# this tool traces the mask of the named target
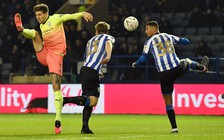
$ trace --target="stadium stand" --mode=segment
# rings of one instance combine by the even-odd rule
[[[115,27],[112,32],[116,40],[116,46],[113,51],[120,55],[121,55],[120,46],[127,42],[130,44],[137,39],[138,44],[138,48],[141,48],[147,39],[144,32],[145,23],[149,20],[159,20],[162,15],[166,15],[166,17],[170,22],[172,26],[172,34],[179,36],[188,37],[192,43],[190,46],[180,47],[177,50],[182,57],[194,56],[194,52],[198,42],[203,39],[207,42],[214,53],[215,57],[223,57],[224,49],[224,36],[223,31],[224,23],[223,16],[224,6],[220,0],[216,0],[200,1],[200,4],[194,0],[182,0],[181,2],[168,0],[164,1],[163,7],[159,6],[155,0],[128,1],[124,0],[107,0],[109,9],[107,18],[101,20],[105,20]],[[4,63],[10,60],[5,59],[4,54],[2,49],[6,46],[11,49],[11,45],[17,44],[22,51],[25,59],[27,54],[34,53],[31,43],[20,36],[15,29],[11,19],[16,11],[21,11],[22,15],[26,16],[25,25],[30,26],[35,26],[37,25],[34,19],[34,15],[32,13],[32,7],[38,2],[46,2],[50,5],[51,13],[55,12],[59,9],[63,9],[63,5],[67,0],[39,0],[35,1],[29,0],[2,0],[0,7],[0,29],[1,27],[0,35],[4,36],[0,40],[0,56]],[[202,16],[206,15],[207,9],[211,9],[216,19],[213,26],[210,27],[202,24],[198,27],[189,25],[189,20],[196,5],[200,9]],[[86,39],[80,37],[84,31],[91,33],[93,32],[84,28],[84,29],[78,32],[75,25],[75,30],[72,30],[74,23],[66,23],[66,27],[65,30],[68,41],[71,44],[73,52],[75,50],[78,54],[82,54],[82,51],[76,49],[77,45],[74,38],[78,37],[79,40],[81,40],[81,44],[85,44]],[[139,20],[139,29],[131,33],[123,29],[123,19],[130,15],[135,15]],[[82,60],[81,55],[79,57],[67,58],[66,60],[72,59],[72,61],[78,61]],[[128,45],[126,51],[121,54],[124,55],[128,55],[128,50],[132,48]],[[116,23],[112,20],[114,16],[117,16]],[[71,71],[76,75],[78,71]],[[134,54],[141,54],[139,51]],[[134,9],[137,5],[138,10]],[[138,38],[133,39],[134,35]],[[21,70],[17,72],[25,72]],[[9,53],[8,56],[13,55]],[[11,39],[8,42],[7,39]]]
[[[223,28],[221,27],[211,27],[211,31],[210,34],[213,35],[222,35],[223,33]]]
[[[199,27],[197,31],[197,34],[200,35],[209,35],[210,34],[210,30],[209,27]]]

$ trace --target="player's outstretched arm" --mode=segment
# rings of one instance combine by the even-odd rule
[[[65,22],[71,20],[77,20],[83,17],[87,22],[92,21],[93,21],[93,17],[92,14],[91,14],[88,12],[77,12],[79,13],[67,14],[63,14],[59,15],[60,19],[61,22]]]
[[[189,39],[182,37],[181,38],[174,35],[171,35],[172,39],[174,43],[175,44],[179,44],[186,45],[190,44],[190,43]]]
[[[176,43],[186,45],[190,44],[190,41],[186,38],[180,38],[178,42]]]
[[[140,65],[140,64],[145,62],[147,59],[147,54],[142,54],[136,62],[132,63],[132,67],[134,68],[138,65]]]

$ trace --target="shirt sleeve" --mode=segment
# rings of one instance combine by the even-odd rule
[[[173,39],[174,44],[180,44],[187,45],[191,42],[186,38],[182,38],[172,35],[171,34],[172,41]]]
[[[142,53],[143,54],[149,54],[150,50],[151,52],[152,46],[152,39],[149,39],[145,42],[144,47]]]
[[[110,40],[113,44],[115,42],[115,38],[112,36],[108,35],[107,41],[108,40]]]
[[[82,17],[82,12],[78,12],[80,13],[68,14],[60,14],[59,17],[61,22],[65,22],[71,20],[76,20]]]
[[[172,39],[174,44],[178,44],[178,43],[180,39],[179,37],[172,35],[170,35]]]

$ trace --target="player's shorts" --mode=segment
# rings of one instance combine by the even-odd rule
[[[187,66],[186,67],[182,65],[184,64],[180,63],[181,64],[176,67],[166,71],[160,72],[159,73],[160,84],[162,92],[162,94],[172,94],[174,87],[174,81],[179,77],[183,76],[187,70],[186,68]]]
[[[45,47],[42,48],[44,49],[39,52],[36,52],[36,55],[38,60],[42,65],[47,66],[48,66],[49,72],[50,73],[54,73],[59,75],[62,76],[63,70],[63,56],[58,54],[56,54],[53,52],[48,52],[45,48]]]
[[[97,71],[91,68],[83,66],[80,71],[80,75],[82,86],[82,92],[83,90],[82,96],[94,96],[98,98],[100,95],[99,86],[100,88],[99,73]]]

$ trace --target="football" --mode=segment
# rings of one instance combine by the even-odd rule
[[[139,23],[137,19],[138,18],[136,18],[133,16],[128,16],[130,17],[125,18],[124,22],[124,26],[126,30],[131,31],[132,31],[136,30],[139,24]]]

